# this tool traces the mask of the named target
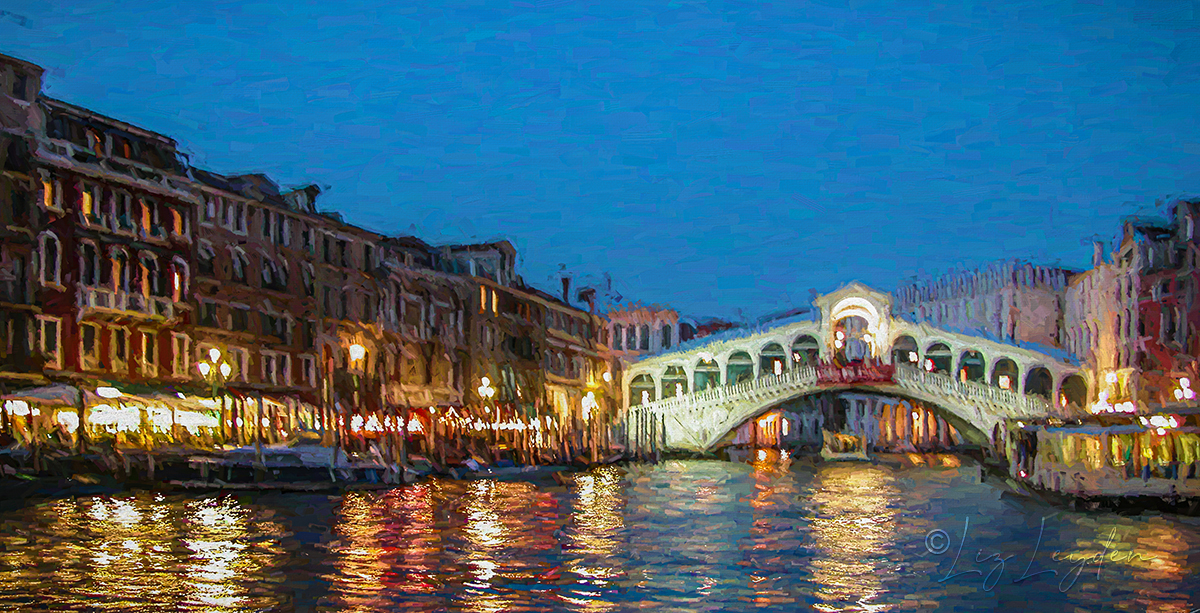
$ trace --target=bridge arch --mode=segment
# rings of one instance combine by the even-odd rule
[[[787,365],[789,361],[783,347],[779,343],[772,341],[759,349],[758,354],[760,376],[767,376],[780,375],[787,369]]]
[[[953,355],[948,344],[941,341],[935,341],[928,345],[925,351],[925,361],[923,365],[926,371],[942,374],[950,374],[953,360]]]
[[[629,405],[632,406],[647,404],[658,399],[657,386],[652,376],[648,373],[638,375],[631,380],[629,388]]]
[[[995,387],[1012,391],[1016,391],[1019,386],[1020,376],[1019,368],[1017,364],[1013,359],[1006,357],[1001,357],[992,362],[990,382]]]
[[[725,362],[725,380],[726,385],[732,385],[753,379],[754,377],[755,364],[749,353],[743,350],[738,350],[729,355]]]
[[[695,362],[693,369],[693,389],[698,392],[713,388],[722,385],[722,369],[720,364],[714,359],[707,359],[702,357]]]
[[[695,450],[719,447],[732,442],[732,436],[745,424],[754,422],[769,413],[788,409],[788,405],[798,400],[827,393],[873,396],[880,400],[869,413],[843,414],[831,423],[817,420],[827,425],[853,423],[857,424],[851,430],[867,436],[869,443],[894,443],[900,440],[919,438],[925,434],[945,433],[947,426],[952,427],[962,441],[982,445],[992,445],[992,424],[977,424],[932,399],[904,391],[891,390],[885,391],[869,386],[852,385],[834,390],[824,389],[807,391],[758,405],[749,410],[733,414],[714,431],[694,443],[700,443]],[[861,421],[867,417],[875,419],[872,425],[865,424]]]
[[[1072,373],[1063,377],[1060,383],[1060,406],[1069,409],[1073,408],[1078,411],[1085,411],[1088,401],[1088,387],[1086,379],[1081,375],[1077,373]]]
[[[794,363],[799,366],[811,366],[815,365],[820,361],[821,357],[820,345],[815,336],[808,333],[802,333],[795,338],[792,343],[792,358]]]
[[[1049,401],[1054,390],[1054,380],[1048,368],[1039,365],[1030,369],[1026,375],[1025,382],[1024,393],[1032,395],[1040,396]]]
[[[902,334],[892,341],[892,364],[909,364],[916,365],[920,363],[921,353],[918,343],[914,337],[906,334]]]
[[[667,366],[662,376],[662,388],[661,397],[667,398],[690,393],[690,386],[686,370],[682,367],[677,365]]]
[[[958,361],[959,379],[974,382],[984,382],[986,379],[986,374],[987,364],[986,359],[980,351],[967,349],[960,354]]]

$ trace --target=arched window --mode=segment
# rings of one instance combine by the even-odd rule
[[[90,242],[83,242],[80,246],[80,267],[81,281],[84,285],[94,287],[99,285],[100,281],[100,267],[99,250],[95,244]]]
[[[215,273],[215,252],[211,244],[206,241],[201,241],[198,252],[198,272],[202,275],[213,276]]]
[[[315,295],[314,277],[313,268],[310,264],[304,263],[302,266],[302,278],[304,287],[305,295],[311,297]],[[393,296],[399,296],[400,294],[397,290],[393,289]],[[392,313],[394,320],[396,315],[397,314]]]
[[[43,284],[52,284],[57,285],[61,283],[61,246],[59,240],[54,234],[47,232],[40,235],[40,279]]]
[[[164,296],[165,290],[162,280],[162,272],[157,258],[154,254],[144,253],[140,255],[141,269],[141,287],[143,295],[150,296]]]
[[[187,263],[181,258],[175,256],[172,260],[171,287],[171,293],[174,302],[183,302],[187,294],[189,281],[189,269]]]
[[[123,248],[116,248],[111,253],[112,282],[114,290],[120,292],[130,292],[130,277],[129,255]]]
[[[650,348],[650,329],[649,325],[643,324],[640,329],[639,348],[644,351],[648,351]]]
[[[247,280],[247,273],[249,266],[248,258],[245,253],[238,249],[234,249],[232,253],[232,279],[237,282],[245,283]]]

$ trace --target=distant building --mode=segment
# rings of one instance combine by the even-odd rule
[[[949,274],[928,281],[911,283],[900,287],[896,292],[896,313],[911,321],[954,330],[970,331],[998,340],[1054,347],[1061,346],[1065,291],[1075,271],[1018,262],[1005,262],[978,270]]]

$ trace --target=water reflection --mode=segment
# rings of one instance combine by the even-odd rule
[[[884,591],[883,577],[891,573],[892,561],[897,556],[896,543],[899,491],[891,474],[874,466],[858,465],[836,465],[818,472],[809,498],[816,514],[811,523],[812,537],[816,556],[812,563],[817,599],[814,608],[828,612],[850,610],[878,611],[890,609],[889,605],[877,603]]]
[[[1131,609],[1183,613],[1197,608],[1200,532],[1196,519],[1072,513],[1004,496],[971,466],[942,458],[908,469],[866,464],[817,464],[768,450],[743,464],[708,461],[679,461],[581,472],[560,483],[437,480],[384,492],[351,492],[341,496],[282,494],[235,497],[130,494],[63,499],[0,513],[0,609],[222,611],[725,611],[856,611],[1019,608],[1036,611]],[[970,563],[978,553],[1014,555],[1004,578],[990,590],[976,575],[940,582],[952,560],[927,553],[923,536],[935,528],[959,537],[968,516],[971,533],[958,570],[988,566]],[[1054,569],[1056,574],[1013,586],[1034,548],[1043,517],[1047,525],[1035,569]]]

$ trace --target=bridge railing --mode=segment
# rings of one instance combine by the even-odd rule
[[[815,367],[802,367],[776,375],[770,375],[735,384],[711,388],[705,390],[657,400],[647,404],[639,405],[637,408],[654,412],[672,412],[684,409],[771,391],[817,384],[817,372]]]
[[[949,395],[968,398],[975,401],[984,402],[1003,409],[1011,417],[1018,417],[1028,415],[1046,415],[1053,411],[1050,403],[1036,396],[1026,395],[974,382],[962,382],[944,374],[925,371],[909,365],[898,364],[895,371],[895,381],[902,386],[906,384],[917,384],[930,391],[938,391]]]

